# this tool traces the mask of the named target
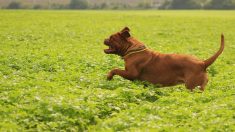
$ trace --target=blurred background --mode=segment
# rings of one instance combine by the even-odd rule
[[[95,9],[122,10],[151,9],[235,9],[235,0],[0,0],[0,8],[3,9]]]

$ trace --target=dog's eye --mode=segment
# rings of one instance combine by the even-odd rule
[[[113,38],[113,36],[110,36],[110,40],[114,39]]]

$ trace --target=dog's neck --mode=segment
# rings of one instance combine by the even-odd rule
[[[140,46],[133,48],[125,53],[122,57],[123,58],[124,58],[132,54],[140,52],[147,50],[146,49],[145,45],[140,45]]]
[[[146,51],[146,46],[144,44],[133,38],[131,38],[127,41],[132,44],[130,45],[132,46],[129,46],[126,50],[126,51],[122,56],[122,58],[124,58],[132,54],[144,51],[145,49]]]

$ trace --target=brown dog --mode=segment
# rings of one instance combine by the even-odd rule
[[[178,84],[185,83],[186,87],[191,90],[200,85],[200,90],[204,90],[206,85],[208,81],[207,73],[206,72],[206,68],[212,64],[222,52],[224,48],[224,37],[222,33],[221,38],[221,46],[219,50],[213,56],[206,60],[202,61],[192,56],[179,54],[164,54],[147,49],[144,44],[140,42],[134,38],[130,36],[129,29],[127,26],[123,30],[110,36],[109,38],[104,40],[105,45],[109,46],[109,49],[105,49],[104,52],[107,54],[116,54],[120,56],[124,59],[125,63],[125,70],[114,69],[108,73],[107,79],[110,80],[112,79],[114,75],[119,75],[126,79],[133,80],[138,80],[147,81],[154,84],[159,84],[162,86],[172,86]]]

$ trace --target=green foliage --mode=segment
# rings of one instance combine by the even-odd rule
[[[124,10],[143,9],[222,9],[224,10],[235,9],[235,0],[143,0],[145,1],[137,0],[126,0],[128,1],[121,0],[123,1],[115,0],[95,0],[97,1],[91,0],[11,0],[9,3],[9,0],[2,0],[0,7],[0,8],[13,9],[108,9],[119,10],[126,9]]]
[[[206,3],[205,8],[208,9],[235,9],[235,4],[233,0],[222,0],[224,1],[218,0],[211,0],[207,5]]]
[[[18,9],[22,8],[21,3],[17,1],[13,1],[10,3],[9,4],[7,7],[9,9]]]
[[[235,46],[234,29],[235,11],[130,11],[126,12],[120,11],[7,11],[1,10],[0,15],[0,96],[0,131],[235,131],[234,120],[235,104],[234,106],[235,80]],[[120,30],[125,26],[131,27],[131,34],[147,45],[151,49],[164,53],[181,53],[194,55],[202,59],[207,59],[218,50],[222,31],[225,36],[225,51],[208,70],[209,80],[206,90],[202,93],[198,90],[191,92],[182,85],[171,87],[159,88],[146,82],[136,81],[132,82],[117,76],[111,81],[106,80],[107,73],[113,68],[123,68],[123,60],[117,56],[104,54],[102,49],[106,48],[102,41],[111,34]]]
[[[42,9],[43,7],[41,5],[37,4],[33,6],[33,9]]]
[[[140,2],[139,4],[138,2],[137,8],[140,9],[147,9],[151,8],[151,4],[147,2]]]
[[[71,0],[70,4],[69,5],[70,8],[73,9],[86,9],[88,6],[88,2],[85,0]]]
[[[195,2],[197,1],[191,0],[173,0],[170,4],[170,8],[173,9],[200,9],[200,5],[197,3]]]

